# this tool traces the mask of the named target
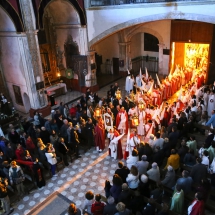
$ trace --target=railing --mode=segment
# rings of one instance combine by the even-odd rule
[[[158,63],[159,59],[155,57],[145,56],[140,56],[138,57],[137,57],[133,59],[132,60],[132,70],[136,73],[137,71],[138,73],[141,67],[143,71],[144,70],[146,66],[147,70],[153,73],[157,73],[158,71]]]
[[[202,0],[91,0],[90,3],[91,7],[96,6],[103,6],[118,5],[131,4],[148,3],[154,3],[171,2],[183,2],[200,1],[204,1]]]

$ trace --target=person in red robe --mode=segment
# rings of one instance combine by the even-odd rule
[[[100,152],[104,150],[105,148],[105,130],[103,121],[101,116],[99,117],[98,118],[95,128],[95,142],[96,150]]]
[[[120,133],[124,133],[127,134],[128,130],[128,115],[125,109],[123,108],[125,107],[121,107],[121,108],[116,117],[116,127],[119,131],[120,129]]]
[[[117,159],[122,159],[123,157],[122,147],[121,140],[118,140],[117,149]],[[114,137],[116,137],[120,136],[120,134],[118,130],[114,127]]]
[[[199,89],[202,85],[202,80],[200,76],[198,74],[197,81],[197,88]]]
[[[188,208],[188,215],[204,215],[204,206],[205,204],[203,200],[202,199],[202,194],[199,192],[195,194],[195,198],[191,204]]]

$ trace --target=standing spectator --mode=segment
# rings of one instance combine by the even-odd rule
[[[55,173],[57,160],[56,158],[56,154],[54,153],[52,153],[52,151],[51,147],[47,147],[46,149],[46,153],[45,154],[47,158],[48,163],[52,166],[51,167],[52,176],[56,177],[58,175]]]
[[[122,192],[120,194],[118,199],[120,203],[121,202],[124,203],[126,207],[129,207],[132,196],[132,193],[133,191],[129,189],[128,185],[125,183],[123,183],[122,186]]]
[[[67,154],[69,150],[64,141],[64,138],[60,138],[59,148],[59,152],[63,155],[63,160],[65,164],[65,166],[69,166]]]
[[[13,147],[15,147],[16,144],[20,142],[20,137],[18,133],[16,132],[14,128],[12,128],[8,135],[8,137],[10,141],[11,142]]]
[[[188,208],[188,215],[204,215],[204,204],[205,206],[202,196],[203,195],[199,192],[198,191],[195,195],[195,197],[191,204]]]
[[[36,110],[34,113],[34,125],[37,127],[35,128],[40,128],[40,125],[39,114]]]
[[[161,150],[163,147],[164,139],[160,137],[160,133],[158,131],[156,134],[156,139],[154,141],[153,145],[153,149],[154,149],[158,146],[159,146]]]
[[[47,132],[48,131],[50,134],[52,130],[51,125],[52,119],[50,118],[48,118],[45,123],[44,126]]]
[[[30,153],[33,157],[34,156],[36,155],[36,148],[30,136],[25,137],[27,138],[26,141],[26,148]]]
[[[110,190],[110,193],[113,198],[114,198],[116,204],[118,202],[118,198],[122,190],[122,183],[123,183],[121,178],[118,176],[120,175],[114,174],[113,179],[113,185]]]
[[[25,193],[25,189],[23,183],[23,182],[25,179],[24,173],[23,172],[21,168],[21,167],[16,164],[16,161],[12,161],[10,165],[11,165],[10,170],[9,168],[9,173],[10,183],[11,185],[15,185],[16,188],[18,192],[19,197],[20,197]]]
[[[141,161],[137,161],[135,165],[136,165],[137,169],[138,169],[139,175],[146,174],[149,164],[149,162],[147,160],[147,156],[146,155],[142,155]]]
[[[17,160],[24,160],[24,150],[21,145],[22,144],[17,144],[17,148],[15,152],[15,153]]]
[[[131,168],[130,172],[127,177],[126,180],[130,189],[135,190],[136,190],[139,184],[139,175],[138,170],[136,166],[132,165]]]
[[[81,215],[81,213],[80,209],[78,209],[74,203],[71,203],[68,209],[68,215]]]
[[[185,194],[189,193],[191,191],[192,185],[193,180],[192,179],[189,175],[189,172],[185,170],[182,172],[182,178],[179,178],[176,183],[176,184],[180,185],[182,190],[183,190]]]
[[[121,202],[119,202],[116,206],[116,208],[118,212],[119,213],[115,213],[115,215],[130,215],[131,214],[130,210],[127,209],[125,205],[126,204],[124,204]]]
[[[170,188],[174,188],[173,187],[175,184],[175,172],[172,166],[169,165],[167,168],[167,172],[164,179],[161,181],[161,184],[166,186]]]
[[[180,186],[181,185],[176,185],[176,189],[172,197],[171,202],[170,210],[178,214],[182,214],[183,212],[184,197],[184,193]]]
[[[185,156],[189,149],[186,145],[186,139],[182,139],[181,144],[181,146],[178,150],[178,154],[180,157],[180,162],[183,162],[183,160]]]
[[[148,198],[150,197],[150,190],[149,186],[148,177],[144,174],[143,173],[140,177],[140,182],[138,188],[138,189],[140,192],[140,194]]]
[[[87,135],[88,149],[89,149],[93,146],[95,145],[94,140],[94,126],[92,122],[92,119],[90,118],[88,118],[88,120],[86,124]]]
[[[4,179],[4,181],[1,177],[0,180],[0,199],[3,205],[3,208],[6,214],[7,215],[11,214],[14,210],[13,207],[11,210],[10,207],[10,200],[9,198],[7,189],[8,183],[7,179]]]
[[[173,167],[175,171],[179,169],[180,163],[180,158],[178,154],[177,154],[175,149],[172,149],[171,151],[171,155],[169,157],[167,161],[167,163],[164,169],[168,169],[167,168],[169,165]]]
[[[117,213],[116,205],[114,201],[114,198],[111,196],[109,196],[107,200],[107,205],[105,205],[103,213],[103,215],[115,215],[113,214]]]
[[[40,137],[45,145],[50,142],[50,135],[49,131],[47,131],[45,127],[41,127]]]
[[[147,171],[147,174],[149,178],[150,179],[156,182],[159,182],[160,180],[160,173],[159,168],[157,164],[158,163],[153,162],[155,163],[152,163],[152,168]]]
[[[64,114],[64,106],[63,102],[60,102],[59,109],[58,107],[59,112],[63,117]]]
[[[65,142],[68,143],[68,136],[67,129],[69,128],[68,121],[69,120],[65,119],[63,120],[63,124],[61,128],[60,129],[60,136],[63,137]]]
[[[121,178],[124,184],[125,182],[126,184],[126,179],[128,175],[130,172],[130,170],[126,167],[122,161],[119,161],[118,164],[119,170],[118,168],[115,172],[115,174],[118,174]]]
[[[127,158],[126,162],[128,169],[131,169],[132,165],[135,165],[139,159],[138,152],[136,149],[133,149],[132,154],[133,155],[131,155]]]
[[[200,184],[202,179],[206,178],[207,176],[207,168],[204,164],[200,163],[202,162],[202,159],[201,158],[197,158],[196,160],[197,164],[194,166],[192,168],[190,175],[192,178],[194,183],[196,184]]]
[[[82,209],[83,211],[83,215],[85,212],[85,211],[90,214],[91,213],[91,209],[92,205],[94,202],[94,195],[92,191],[87,191],[85,195],[85,198]]]
[[[105,207],[105,203],[103,202],[101,202],[101,196],[100,194],[96,194],[95,198],[95,202],[92,204],[91,211],[93,214],[94,215],[103,215],[104,207]]]
[[[196,158],[194,154],[194,150],[192,149],[190,149],[186,154],[183,160],[183,163],[188,166],[192,166],[191,167],[195,165],[196,163]]]

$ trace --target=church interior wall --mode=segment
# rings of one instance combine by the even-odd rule
[[[1,37],[1,44],[2,50],[1,61],[3,69],[5,81],[13,103],[13,105],[15,109],[25,113],[29,111],[24,109],[26,108],[25,107],[16,103],[13,87],[13,85],[20,87],[21,97],[27,90],[26,84],[27,80],[25,79],[23,70],[24,70],[21,57],[18,41],[19,37],[11,37],[7,36],[9,37]]]
[[[116,33],[106,38],[93,46],[97,54],[102,55],[102,57],[103,65],[104,65],[107,59],[111,59],[109,60],[112,61],[112,58],[119,58],[119,41],[118,34]],[[102,66],[101,69],[102,69],[102,73],[105,73],[105,67]]]

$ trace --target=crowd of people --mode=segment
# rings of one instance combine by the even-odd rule
[[[50,171],[53,178],[57,177],[56,164],[60,161],[67,166],[71,165],[69,159],[73,154],[77,159],[81,157],[79,151],[80,144],[87,150],[94,146],[100,154],[106,147],[105,140],[108,139],[109,155],[115,159],[125,159],[125,166],[121,161],[113,177],[112,185],[107,181],[105,188],[107,203],[101,202],[101,194],[95,195],[87,191],[83,210],[96,215],[105,214],[127,214],[131,213],[152,214],[165,214],[169,209],[179,214],[183,213],[184,207],[185,195],[192,191],[196,192],[195,198],[188,208],[188,215],[204,214],[204,207],[210,187],[215,187],[215,162],[214,158],[215,152],[214,130],[215,122],[215,103],[214,98],[215,86],[204,86],[206,71],[191,69],[181,70],[178,65],[176,70],[160,82],[159,77],[155,81],[147,74],[140,72],[135,78],[129,74],[126,78],[125,90],[129,93],[123,100],[120,95],[120,88],[117,83],[111,86],[106,97],[100,97],[88,89],[79,101],[69,107],[61,102],[58,110],[52,110],[50,118],[46,119],[39,113],[35,111],[33,123],[25,120],[19,133],[11,124],[8,130],[8,139],[1,137],[0,146],[0,175],[2,179],[0,183],[0,198],[7,214],[12,213],[6,189],[16,190],[19,198],[29,191],[23,185],[26,175],[23,171],[31,172],[31,178],[40,190],[45,184],[44,170]],[[154,205],[163,203],[163,186],[170,188],[174,191],[170,205],[164,205],[163,210],[157,212]],[[199,147],[193,134],[194,130],[204,134],[209,130],[204,143]],[[70,214],[76,214],[80,211],[72,204]],[[128,135],[126,143],[121,139],[124,135]],[[183,169],[183,165],[190,168],[190,172]],[[144,204],[144,197],[148,198],[148,202]],[[177,178],[182,171],[182,177]],[[98,213],[97,208],[98,203],[100,208]]]

